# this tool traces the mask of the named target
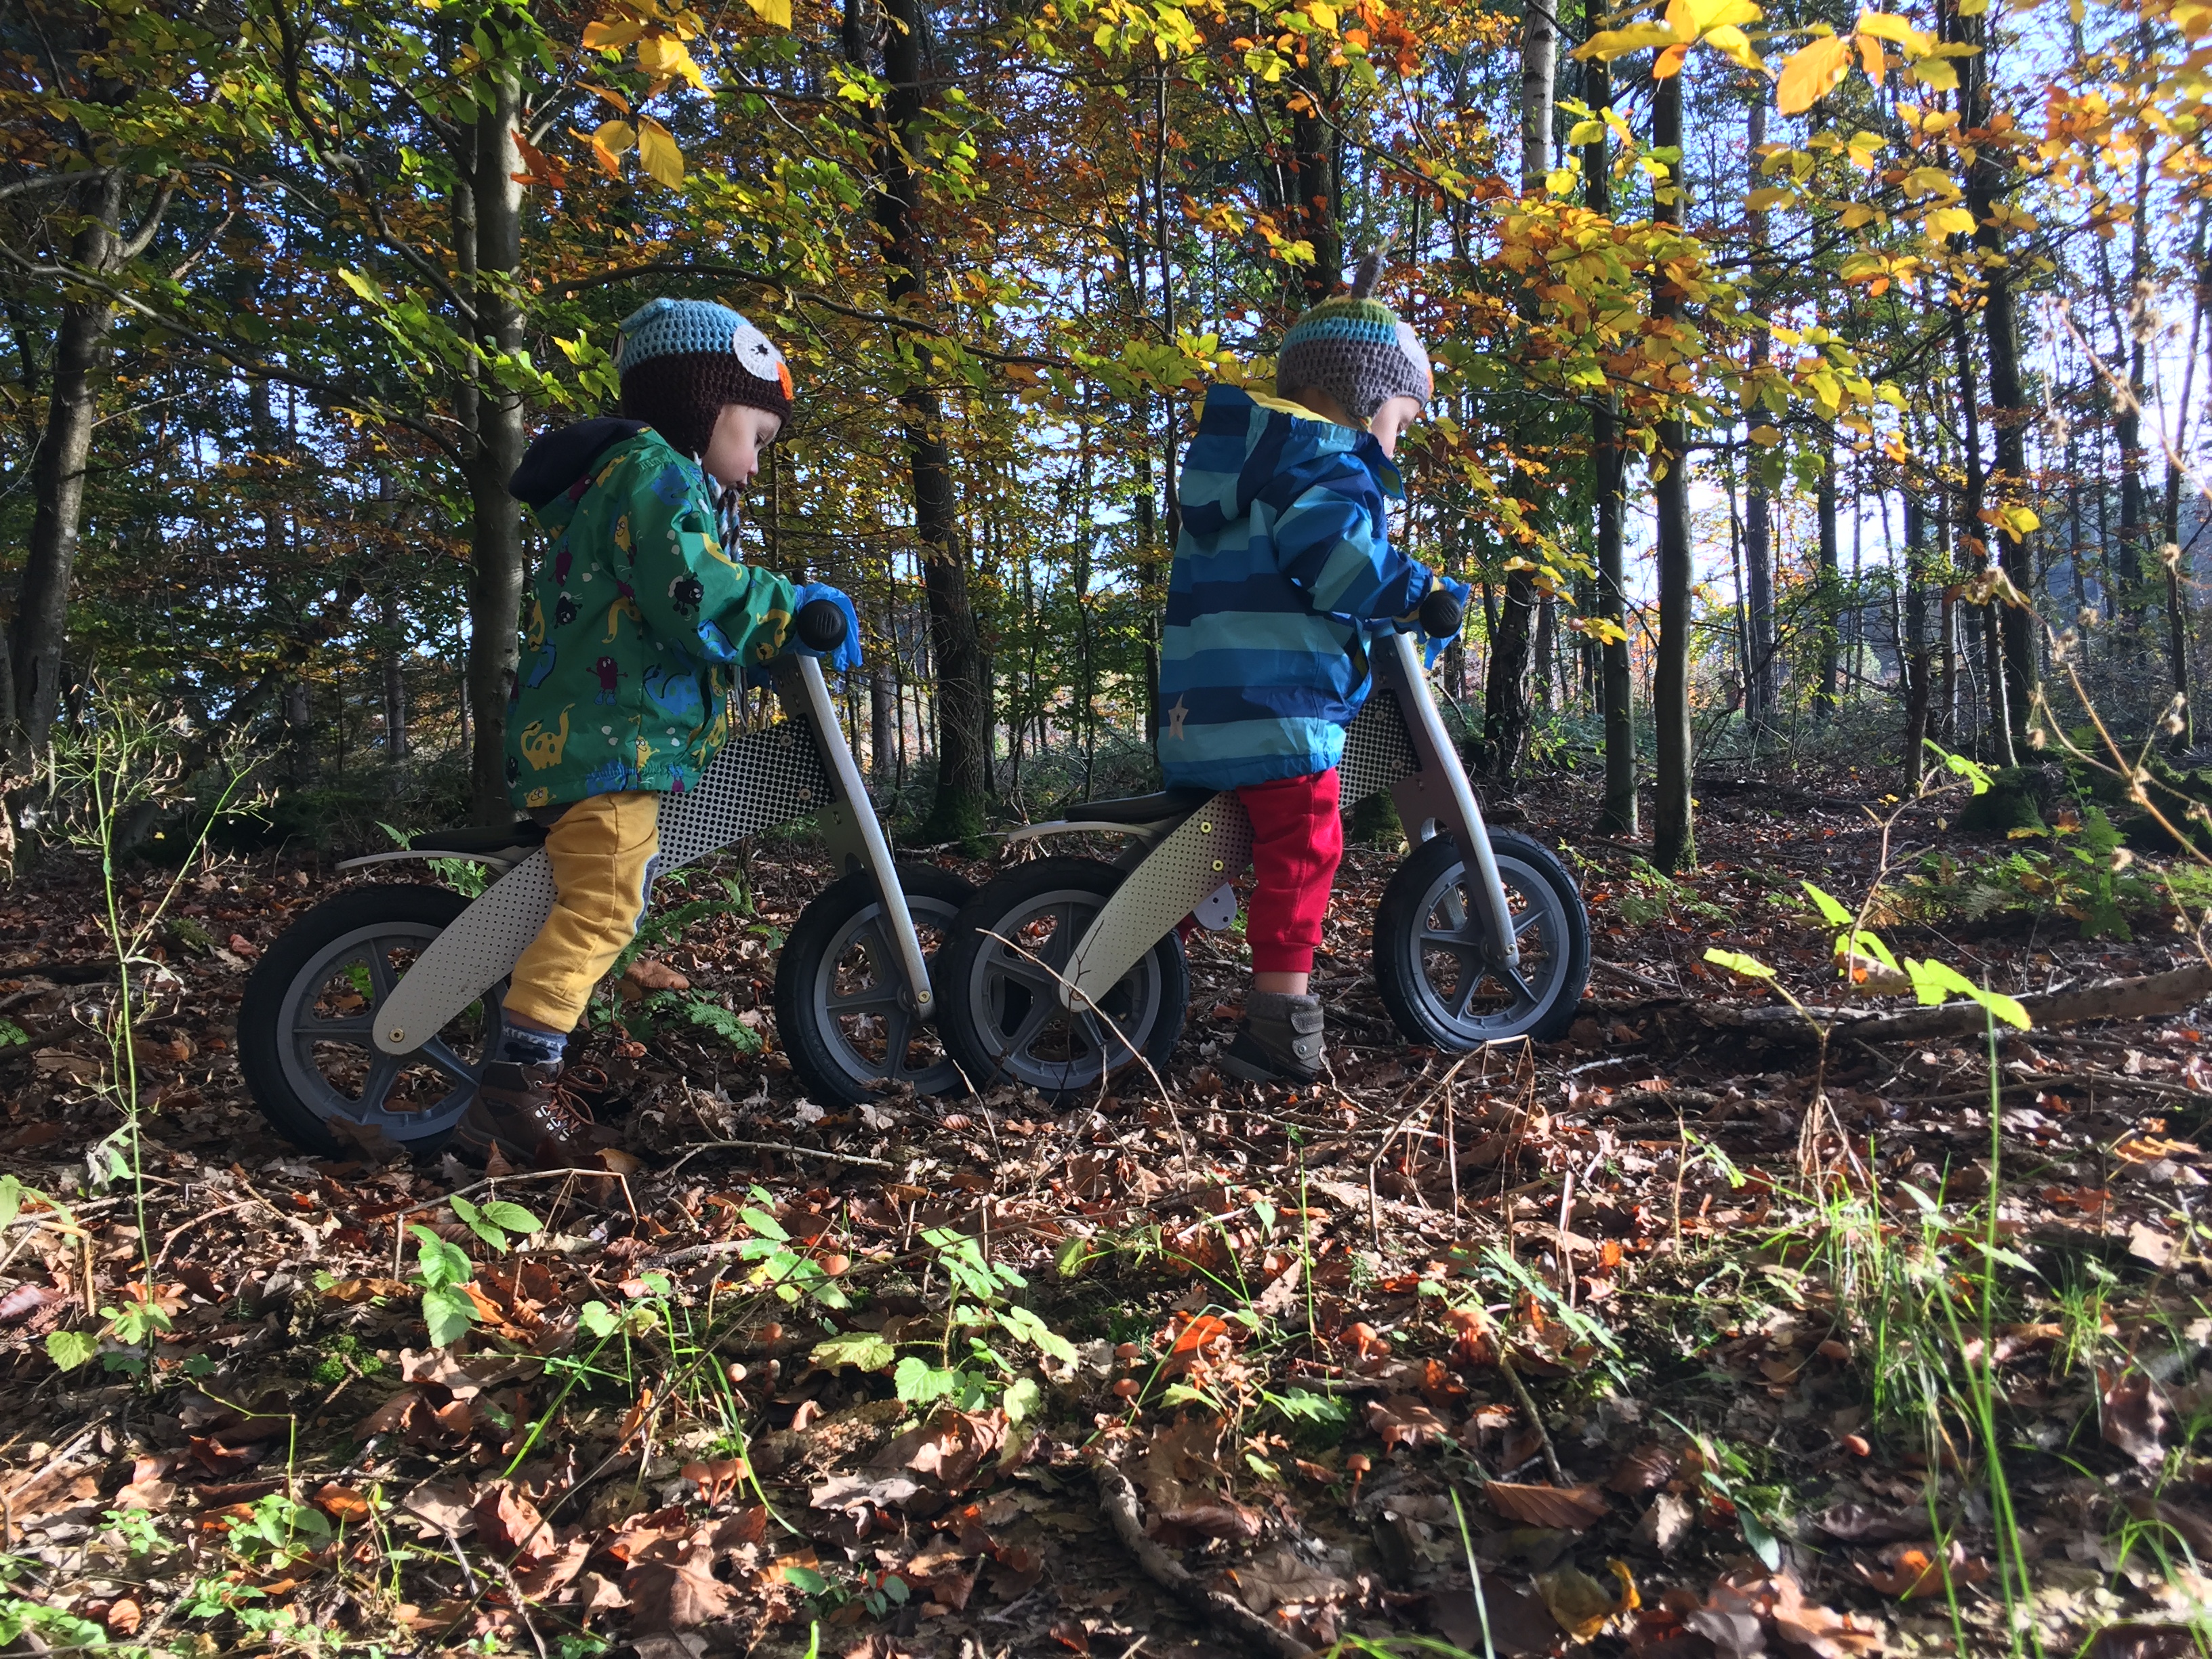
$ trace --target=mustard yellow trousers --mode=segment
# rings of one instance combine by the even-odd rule
[[[556,904],[541,930],[515,963],[504,1006],[508,1012],[550,1030],[573,1030],[588,1004],[593,988],[635,937],[649,905],[652,866],[659,851],[658,816],[661,797],[656,793],[623,792],[591,797],[568,806],[549,830],[544,843],[556,889]]]

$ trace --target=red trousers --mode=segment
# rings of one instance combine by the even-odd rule
[[[1343,844],[1338,774],[1334,768],[1316,775],[1239,787],[1237,792],[1253,826],[1254,885],[1248,909],[1247,933],[1255,972],[1310,973]]]

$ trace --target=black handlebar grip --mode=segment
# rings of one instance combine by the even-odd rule
[[[819,598],[801,606],[794,617],[794,632],[799,641],[811,651],[826,654],[834,652],[845,643],[848,626],[843,610],[832,600]]]
[[[1451,593],[1441,587],[1428,593],[1419,606],[1418,616],[1422,632],[1433,638],[1450,639],[1460,633],[1463,619],[1462,607]]]

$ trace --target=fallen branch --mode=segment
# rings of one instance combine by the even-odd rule
[[[1708,1028],[1756,1036],[1765,1041],[1812,1043],[1817,1039],[1809,1019],[1832,1027],[1832,1038],[1873,1043],[1978,1036],[1989,1018],[1978,1002],[1962,1001],[1884,1015],[1836,1007],[1809,1007],[1802,1013],[1789,1006],[1733,1007],[1724,1004],[1686,1002],[1674,1011]],[[2212,997],[2212,966],[2197,963],[2160,974],[2103,981],[2065,991],[2027,995],[2018,999],[2037,1030],[2099,1020],[2127,1020],[2170,1016]]]
[[[1313,1659],[1313,1650],[1228,1594],[1208,1588],[1145,1533],[1134,1487],[1117,1467],[1100,1457],[1091,1463],[1102,1507],[1117,1537],[1149,1578],[1225,1632],[1235,1636],[1252,1648],[1279,1659]]]

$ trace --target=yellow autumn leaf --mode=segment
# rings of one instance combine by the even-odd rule
[[[1337,26],[1338,15],[1335,8],[1325,0],[1310,0],[1305,9],[1306,14],[1318,28],[1333,32]]]
[[[1869,80],[1880,83],[1887,70],[1887,59],[1881,42],[1873,36],[1862,33],[1856,37],[1863,67]]]
[[[684,163],[679,149],[671,131],[659,123],[641,116],[638,125],[637,141],[642,167],[658,182],[672,189],[680,185],[684,175]]]
[[[595,149],[610,157],[618,157],[636,145],[636,137],[629,121],[617,118],[605,121],[591,134],[591,142]]]
[[[1674,43],[1677,38],[1673,30],[1662,23],[1638,23],[1619,30],[1603,31],[1595,35],[1572,55],[1577,58],[1597,58],[1600,61],[1609,62],[1631,52],[1653,46],[1665,46]]]
[[[1977,226],[1972,213],[1965,208],[1953,206],[1938,209],[1928,214],[1923,222],[1929,235],[1938,238],[1953,234],[1971,234]]]
[[[638,39],[644,32],[644,25],[632,19],[611,20],[600,18],[587,25],[583,33],[582,43],[588,49],[617,49]]]
[[[774,27],[788,29],[793,26],[792,0],[747,0],[750,9],[764,21]]]
[[[1956,90],[1960,85],[1956,70],[1949,61],[1938,58],[1929,58],[1911,65],[1907,72],[1910,76],[1922,85],[1935,90]]]
[[[1751,429],[1747,434],[1751,441],[1763,447],[1771,447],[1780,444],[1783,435],[1778,428],[1770,424],[1763,424]]]
[[[1835,36],[1814,40],[1790,57],[1784,65],[1778,84],[1777,107],[1783,115],[1802,113],[1832,91],[1848,69],[1851,49],[1850,41]]]
[[[1934,36],[1915,28],[1903,18],[1892,15],[1876,12],[1861,15],[1855,33],[1893,42],[1903,47],[1912,56],[1924,55],[1935,44]]]
[[[1845,206],[1841,216],[1841,223],[1845,229],[1856,229],[1875,222],[1881,216],[1875,209],[1867,204],[1856,203]]]
[[[1720,51],[1741,66],[1754,71],[1764,72],[1765,65],[1742,30],[1733,24],[1721,24],[1709,30],[1704,38],[1706,44]]]
[[[1746,201],[1747,209],[1755,212],[1762,212],[1789,203],[1793,199],[1794,193],[1790,189],[1781,187],[1764,187],[1751,191]]]
[[[705,90],[703,74],[685,46],[673,36],[656,35],[643,37],[638,41],[637,59],[640,70],[650,76],[665,81],[680,77],[697,89]]]

